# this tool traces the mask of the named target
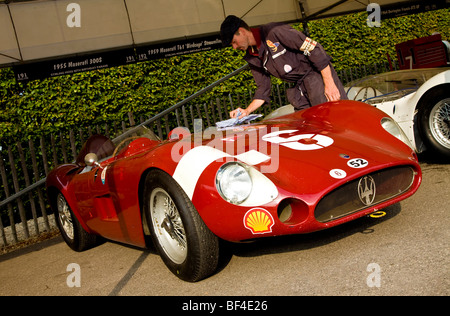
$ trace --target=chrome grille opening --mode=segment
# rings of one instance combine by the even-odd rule
[[[369,174],[345,184],[326,195],[318,204],[314,212],[316,220],[320,222],[328,222],[373,206],[402,194],[407,191],[413,185],[415,173],[412,167],[405,166],[382,170]]]

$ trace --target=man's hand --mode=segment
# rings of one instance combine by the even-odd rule
[[[337,101],[341,99],[340,93],[339,90],[336,85],[332,76],[330,66],[326,66],[321,72],[324,84],[324,93],[328,101]]]
[[[341,99],[339,90],[338,89],[334,82],[326,85],[325,86],[325,95],[328,101],[337,101]]]
[[[247,110],[245,110],[241,108],[238,108],[234,110],[229,113],[231,118],[237,118],[239,119],[244,117],[248,115]],[[240,111],[241,114],[238,118],[237,116]]]
[[[254,99],[249,105],[246,109],[238,108],[237,109],[232,111],[229,113],[231,118],[236,118],[237,115],[240,110],[241,115],[239,115],[239,119],[249,115],[250,114],[261,106],[265,103],[265,101],[260,99]]]

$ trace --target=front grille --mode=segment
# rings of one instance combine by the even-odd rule
[[[415,173],[411,167],[403,166],[378,171],[347,183],[326,195],[318,204],[314,212],[316,220],[320,222],[327,222],[373,206],[402,194],[408,190],[413,184]]]

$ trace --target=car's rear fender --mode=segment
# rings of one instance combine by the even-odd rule
[[[68,187],[73,176],[80,167],[79,165],[75,164],[63,164],[53,169],[47,177],[46,183],[48,200],[49,200],[51,208],[56,216],[58,216],[58,211],[56,203],[58,194],[62,193],[73,213],[85,231],[89,233],[92,233],[88,226],[84,222],[81,217],[76,206],[76,200],[74,196],[69,193]]]

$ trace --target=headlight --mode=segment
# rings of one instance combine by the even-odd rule
[[[223,198],[227,201],[234,204],[240,204],[248,198],[252,190],[253,185],[251,177],[247,169],[243,164],[236,162],[232,162],[222,165],[218,171],[216,178],[216,186],[218,191]]]
[[[381,123],[382,127],[389,133],[405,143],[406,144],[411,148],[412,148],[412,146],[408,139],[397,123],[392,119],[387,117],[383,117],[385,118],[382,118]]]

